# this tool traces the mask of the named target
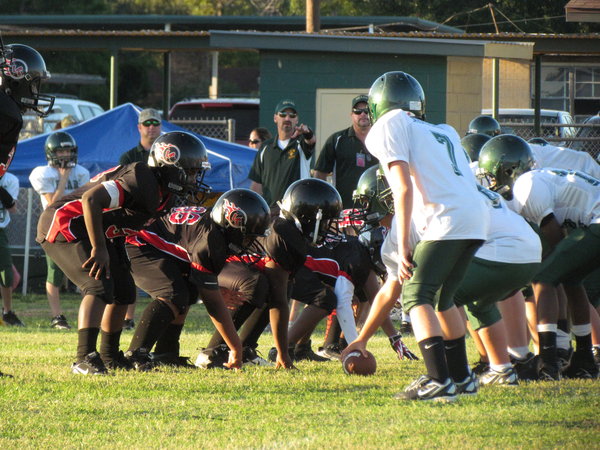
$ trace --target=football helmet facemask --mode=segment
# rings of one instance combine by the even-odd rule
[[[368,100],[371,123],[373,124],[388,111],[396,109],[401,109],[410,113],[420,119],[425,120],[425,94],[419,82],[412,76],[404,72],[398,71],[386,73],[377,78],[370,88]]]
[[[337,230],[333,230],[342,210],[342,200],[337,190],[331,184],[319,179],[311,178],[296,181],[289,186],[282,199],[278,204],[281,210],[281,217],[294,222],[296,226],[311,245],[320,245],[329,233],[337,236]]]
[[[166,133],[157,138],[150,149],[148,160],[148,165],[159,169],[161,176],[168,190],[183,197],[201,192],[206,193],[210,191],[210,187],[202,182],[206,172],[211,166],[208,160],[207,151],[203,143],[195,136],[190,133],[176,131]]]
[[[394,210],[391,191],[381,167],[377,165],[369,168],[362,174],[357,183],[357,187],[353,193],[354,208],[352,213],[358,216],[354,218],[364,221],[365,226],[369,227],[378,226],[380,220],[388,214],[393,214]]]
[[[40,94],[40,87],[42,80],[50,78],[50,74],[47,70],[45,62],[41,54],[31,47],[20,44],[11,44],[4,48],[3,62],[0,66],[0,89],[12,98],[18,105],[23,112],[29,108],[42,117],[46,117],[50,112],[54,104],[55,96]]]
[[[471,134],[478,133],[487,135],[491,137],[494,137],[501,134],[501,128],[499,122],[491,116],[482,115],[475,118],[469,123],[467,134]]]
[[[510,200],[513,198],[512,188],[517,178],[524,173],[529,171],[533,168],[535,161],[534,156],[528,143],[520,137],[513,135],[500,135],[489,140],[482,148],[479,157],[479,161],[478,177],[487,179],[490,189],[502,195],[505,199]]]
[[[270,210],[265,200],[257,193],[248,189],[239,188],[226,191],[215,203],[210,214],[211,220],[224,230],[229,242],[229,248],[235,254],[244,253],[254,242],[257,237],[266,236],[268,232],[270,223]]]
[[[50,166],[57,168],[71,168],[76,167],[78,155],[78,147],[74,138],[68,132],[58,131],[48,136],[45,142],[45,154]]]

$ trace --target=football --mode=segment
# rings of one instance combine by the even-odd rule
[[[376,371],[377,363],[373,354],[367,351],[367,357],[363,356],[359,351],[353,351],[347,355],[342,361],[342,364],[344,372],[349,375],[364,375],[362,376],[373,375]]]

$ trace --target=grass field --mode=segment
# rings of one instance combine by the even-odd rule
[[[559,448],[600,448],[600,381],[564,381],[557,383],[528,383],[515,388],[482,388],[478,396],[461,399],[450,405],[399,402],[393,399],[394,394],[424,371],[423,362],[398,361],[384,335],[376,335],[368,346],[378,360],[378,371],[373,377],[352,377],[344,375],[339,362],[317,363],[299,362],[297,371],[276,371],[271,368],[251,368],[238,372],[164,368],[152,373],[121,372],[105,377],[72,376],[69,369],[76,347],[76,331],[49,330],[46,297],[34,295],[14,300],[15,309],[28,327],[20,329],[0,327],[0,369],[15,378],[0,378],[0,449],[49,448],[340,448],[348,449],[411,448]],[[200,305],[192,308],[182,339],[182,354],[195,358],[200,347],[208,342],[210,327],[204,308]],[[63,306],[70,321],[74,324],[79,298],[65,295]],[[259,350],[265,355],[273,342],[270,334],[261,339]],[[121,348],[126,349],[133,332],[124,332]],[[141,298],[137,313],[138,317],[148,300]],[[315,345],[323,338],[320,328],[314,337]],[[405,339],[411,349],[418,350],[411,337]],[[468,341],[470,354],[474,359],[472,343]]]

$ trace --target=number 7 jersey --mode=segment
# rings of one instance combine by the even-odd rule
[[[448,125],[433,125],[410,116],[404,111],[399,109],[388,112],[373,125],[366,139],[368,150],[381,162],[387,177],[389,173],[388,165],[395,161],[403,161],[409,164],[413,188],[413,212],[412,219],[422,240],[486,239],[489,217],[484,200],[477,190],[477,182],[469,166],[469,162],[456,131]]]

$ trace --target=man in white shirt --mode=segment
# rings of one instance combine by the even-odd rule
[[[425,112],[425,97],[421,86],[415,78],[403,72],[387,72],[375,81],[369,93],[369,104],[373,125],[366,142],[368,150],[380,161],[393,194],[397,228],[397,272],[388,274],[387,280],[377,295],[370,314],[358,338],[344,352],[366,349],[366,343],[389,312],[402,290],[404,307],[410,314],[414,332],[425,362],[427,374],[414,381],[396,398],[406,400],[454,401],[458,394],[477,394],[478,382],[468,365],[465,342],[465,327],[461,316],[454,304],[454,295],[475,253],[487,237],[489,218],[484,200],[477,190],[477,184],[455,130],[446,125],[435,126],[423,121]],[[411,220],[422,239],[412,249],[410,241]]]

